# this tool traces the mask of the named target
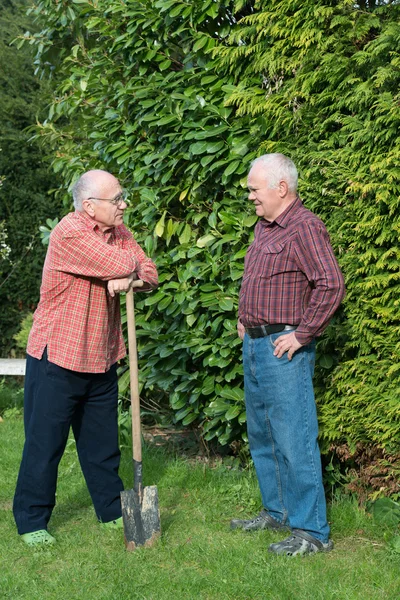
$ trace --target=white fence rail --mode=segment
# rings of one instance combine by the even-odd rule
[[[26,359],[0,359],[0,376],[5,375],[13,375],[24,376],[25,374],[26,363]]]

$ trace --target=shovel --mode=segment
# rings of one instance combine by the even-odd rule
[[[132,551],[141,546],[152,546],[161,533],[157,486],[142,487],[142,458],[140,412],[137,351],[134,309],[134,295],[132,289],[126,295],[126,303],[128,334],[132,420],[133,452],[133,463],[134,485],[133,489],[121,491],[121,501],[125,543],[127,550]]]

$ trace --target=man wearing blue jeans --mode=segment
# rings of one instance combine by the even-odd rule
[[[318,443],[318,425],[312,381],[315,359],[315,337],[321,334],[344,296],[343,277],[333,253],[325,226],[319,218],[304,207],[297,193],[297,171],[293,161],[281,154],[268,154],[255,160],[248,175],[249,200],[254,203],[256,213],[260,218],[255,229],[255,237],[247,252],[239,303],[238,333],[243,341],[243,355],[247,420],[249,443],[260,487],[264,509],[252,520],[231,520],[231,527],[252,530],[264,529],[279,530],[291,529],[291,535],[283,541],[269,545],[269,552],[292,556],[332,550],[333,546],[329,533]]]

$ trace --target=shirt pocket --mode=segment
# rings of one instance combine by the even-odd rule
[[[263,279],[269,279],[275,276],[293,270],[295,263],[289,257],[289,252],[290,244],[279,243],[269,244],[270,245],[260,247],[258,261],[259,263],[258,276]]]

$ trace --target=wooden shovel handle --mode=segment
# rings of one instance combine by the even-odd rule
[[[131,398],[132,420],[133,452],[133,460],[141,463],[142,459],[141,436],[140,409],[138,370],[138,362],[136,336],[134,305],[134,292],[131,290],[126,293],[126,306],[128,334],[129,364],[130,368],[130,386]]]

